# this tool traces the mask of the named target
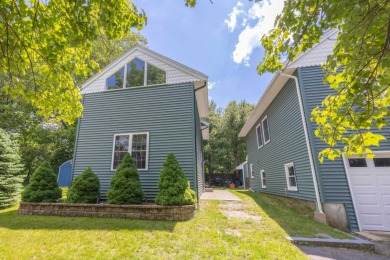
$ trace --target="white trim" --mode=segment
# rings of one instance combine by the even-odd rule
[[[257,146],[259,150],[262,146],[263,148],[264,143],[263,136],[262,130],[263,131],[261,123],[259,123],[256,127],[255,131],[256,131]],[[262,143],[263,144],[259,145],[259,138],[257,129],[260,128],[261,132],[260,134],[261,136]]]
[[[287,190],[292,191],[298,191],[298,187],[296,171],[294,163],[291,162],[284,165],[285,169],[286,180],[287,184]],[[294,174],[296,186],[290,186],[290,181],[289,179],[290,177],[288,169],[289,167],[293,167],[294,169]]]
[[[299,103],[301,117],[301,121],[302,121],[305,138],[306,146],[308,154],[311,170],[316,199],[317,209],[319,213],[323,213],[323,212],[320,195],[319,193],[317,176],[315,171],[313,155],[309,139],[309,136],[307,128],[307,123],[304,112],[302,98],[300,90],[298,78],[295,76],[283,73],[278,73],[278,74],[287,78],[293,79],[295,81],[296,89],[297,94]]]
[[[147,135],[146,148],[146,156],[145,169],[138,169],[138,171],[148,171],[149,155],[149,132],[135,132],[131,133],[120,133],[114,134],[113,141],[112,151],[111,166],[111,171],[115,171],[117,170],[113,168],[114,155],[115,151],[115,142],[116,136],[127,135],[129,136],[129,154],[131,155],[130,153],[132,149],[133,135],[140,135],[145,134]]]
[[[265,179],[265,182],[267,178],[266,177],[264,178],[263,174],[266,172],[264,170],[260,170],[261,183],[261,187],[264,188],[266,188],[267,185],[266,184],[264,185],[263,183]]]
[[[262,132],[264,145],[268,144],[270,141],[269,123],[267,116],[265,116],[261,121]],[[265,140],[265,136],[264,125],[263,123],[266,119],[267,121],[267,126],[268,138],[269,136],[268,141]]]
[[[250,164],[250,175],[251,179],[254,179],[255,178],[253,174],[253,164]]]

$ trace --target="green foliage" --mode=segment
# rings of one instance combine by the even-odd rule
[[[237,136],[244,125],[254,106],[244,101],[237,104],[235,101],[230,102],[224,110],[217,108],[216,103],[212,101],[209,104],[209,117],[205,120],[210,123],[210,133],[209,140],[205,141],[204,151],[205,157],[205,169],[206,173],[215,173],[230,172],[234,170],[236,166],[245,161],[246,151],[245,139]]]
[[[68,192],[68,197],[67,201],[71,203],[97,203],[100,198],[100,182],[98,176],[93,172],[91,168],[87,167],[82,174],[76,177],[71,186]]]
[[[82,112],[81,96],[73,78],[74,75],[81,77],[88,76],[88,71],[97,69],[98,65],[94,60],[90,60],[93,42],[103,35],[109,40],[117,40],[123,38],[129,33],[131,28],[141,29],[146,22],[145,12],[139,12],[130,0],[105,0],[72,1],[52,0],[48,1],[4,0],[0,6],[0,34],[2,38],[0,44],[2,51],[0,58],[0,74],[4,80],[1,86],[0,91],[9,94],[13,100],[19,98],[30,104],[36,109],[38,114],[46,118],[53,118],[71,124]]]
[[[141,188],[141,184],[138,170],[134,164],[132,157],[127,153],[118,167],[114,175],[111,179],[110,184],[112,189],[107,192],[108,203],[113,204],[141,204],[144,198],[144,194]]]
[[[55,174],[54,174],[53,170],[48,162],[44,162],[36,169],[31,178],[29,183],[26,187],[22,193],[22,202],[57,202],[61,198],[62,192],[57,183],[57,179]]]
[[[160,177],[158,186],[159,188],[159,192],[156,197],[155,202],[160,205],[183,205],[194,204],[196,200],[195,192],[190,189],[190,185],[181,167],[173,153],[170,153],[164,163],[163,168],[160,172]]]
[[[342,1],[293,0],[286,1],[282,14],[277,18],[274,29],[267,35],[262,38],[262,44],[265,49],[265,55],[257,68],[260,74],[266,71],[274,72],[283,68],[281,57],[287,55],[288,61],[293,61],[299,53],[309,50],[314,44],[318,43],[324,31],[335,28],[340,31],[335,38],[335,46],[324,67],[326,74],[324,81],[334,90],[334,94],[328,96],[321,105],[312,111],[312,120],[316,122],[318,126],[315,135],[329,146],[318,155],[321,162],[325,158],[332,159],[340,157],[343,151],[347,156],[354,155],[374,157],[369,146],[379,146],[380,141],[386,139],[381,135],[375,134],[369,131],[374,128],[380,129],[388,124],[390,99],[390,18],[390,2],[386,0],[372,0],[362,1],[358,0]],[[338,145],[344,146],[342,150],[338,149]]]
[[[17,198],[19,194],[22,182],[22,178],[20,174],[22,169],[22,165],[20,162],[20,158],[18,154],[18,147],[16,142],[12,140],[10,135],[2,129],[0,127],[0,208],[5,208],[13,206],[17,202]]]

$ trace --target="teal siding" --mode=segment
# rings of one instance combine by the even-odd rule
[[[203,155],[203,141],[200,118],[199,119],[197,107],[195,105],[196,111],[196,117],[195,115],[196,123],[196,153],[196,169],[197,177],[196,175],[197,181],[196,179],[197,184],[198,194],[198,201],[201,196],[204,190],[205,186],[203,163],[204,160]]]
[[[287,186],[284,164],[294,162],[297,177],[298,191],[288,191],[287,196],[307,200],[315,200],[315,195],[308,154],[305,139],[295,84],[293,80],[289,80],[269,106],[252,129],[251,129],[246,138],[246,144],[248,156],[248,169],[250,170],[249,165],[253,164],[254,174],[255,178],[250,180],[252,190],[259,191],[286,196],[285,189]],[[270,142],[259,149],[257,148],[256,133],[256,127],[266,115],[268,119],[270,138]],[[260,170],[265,170],[267,179],[267,188],[261,189]]]
[[[348,183],[342,159],[337,159],[333,161],[325,160],[321,165],[318,160],[318,153],[328,146],[313,135],[316,128],[316,125],[313,121],[308,127],[310,141],[314,155],[314,159],[316,170],[319,176],[320,191],[323,202],[341,203],[345,204],[347,210],[350,228],[355,231],[358,228]],[[310,112],[323,101],[325,97],[333,92],[328,86],[323,85],[323,79],[324,73],[320,66],[314,66],[310,67],[299,68],[298,71],[300,86],[302,90],[302,96],[304,103],[305,112],[308,122],[310,122]],[[379,132],[387,138],[387,140],[381,143],[380,148],[373,148],[373,150],[390,150],[390,127],[385,127]]]
[[[120,133],[149,132],[149,159],[147,171],[139,171],[143,190],[148,199],[153,199],[158,191],[159,172],[165,159],[170,152],[174,153],[191,184],[191,188],[195,189],[196,170],[194,159],[195,150],[194,121],[194,95],[192,82],[184,84],[144,87],[85,94],[83,99],[84,105],[84,111],[79,123],[78,137],[75,149],[75,155],[73,177],[77,176],[87,167],[91,167],[100,179],[103,198],[105,198],[107,190],[110,189],[109,182],[114,173],[111,169],[111,164],[113,141],[114,134]]]

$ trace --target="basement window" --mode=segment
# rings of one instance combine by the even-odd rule
[[[138,133],[114,134],[113,148],[112,159],[112,164],[111,169],[112,171],[116,170],[126,153],[130,153],[138,170],[148,170],[148,163],[149,141],[149,133],[145,132],[146,133]]]
[[[262,188],[266,188],[266,172],[263,170],[260,171],[261,180],[261,184]]]
[[[287,183],[287,189],[290,191],[297,191],[297,183],[296,176],[295,167],[293,163],[287,163],[289,164],[285,164],[285,171]]]

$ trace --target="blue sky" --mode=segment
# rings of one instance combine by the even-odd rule
[[[254,3],[247,0],[236,1],[220,0],[213,0],[213,5],[207,0],[199,0],[195,8],[185,7],[184,0],[161,0],[157,1],[147,0],[134,0],[135,5],[146,12],[148,19],[147,25],[140,33],[147,38],[149,48],[168,57],[199,71],[209,76],[209,98],[215,101],[219,107],[225,107],[229,102],[234,100],[238,101],[245,100],[251,103],[256,104],[272,77],[269,73],[259,76],[255,68],[263,56],[263,50],[260,45],[260,37],[273,27],[274,18],[282,9],[282,0],[274,0],[271,5],[266,1],[262,3]]]

